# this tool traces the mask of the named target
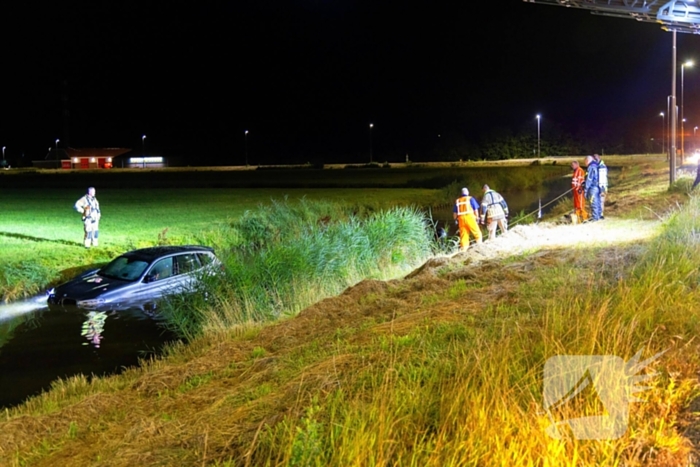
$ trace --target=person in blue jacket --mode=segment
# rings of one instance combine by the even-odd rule
[[[587,169],[584,189],[586,197],[590,204],[591,208],[591,217],[588,221],[597,221],[601,219],[601,210],[600,187],[598,164],[594,157],[590,155],[586,157],[585,162]]]
[[[593,156],[598,165],[598,172],[600,192],[600,210],[601,214],[600,218],[604,220],[605,205],[608,189],[608,170],[607,166],[598,154],[594,154]]]

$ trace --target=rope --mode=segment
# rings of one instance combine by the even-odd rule
[[[565,192],[544,205],[539,207],[538,208],[538,209],[531,212],[511,223],[509,223],[509,227],[517,224],[521,221],[534,214],[538,212],[544,207],[548,206],[556,201],[572,192],[573,189],[570,189]]]
[[[522,217],[515,221],[511,223],[510,221],[508,224],[508,228],[518,224],[519,222],[532,215],[538,212],[543,208],[555,202],[561,198],[567,195],[573,191],[573,189],[570,189],[550,201],[543,206],[539,206],[537,210],[535,210],[530,213],[526,214]],[[470,239],[470,245],[475,243],[475,240]],[[431,218],[432,220],[432,213]]]

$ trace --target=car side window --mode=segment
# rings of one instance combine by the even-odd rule
[[[173,275],[173,257],[169,257],[160,260],[155,263],[148,276],[150,282],[156,281],[164,279]]]
[[[197,255],[199,259],[202,266],[206,266],[212,263],[213,261],[213,257],[205,253],[198,253]]]
[[[176,263],[176,269],[178,274],[185,274],[196,270],[200,268],[200,264],[198,259],[196,255],[192,253],[185,254],[179,255],[174,258]]]

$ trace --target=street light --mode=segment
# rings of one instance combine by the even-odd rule
[[[145,143],[146,135],[142,135],[142,168],[145,168]]]
[[[369,126],[369,149],[370,161],[370,165],[373,161],[372,144],[372,133],[373,123],[370,123]]]
[[[245,130],[244,135],[245,153],[245,162],[246,168],[248,165],[248,157],[247,140],[247,136],[249,132],[248,130]]]
[[[6,146],[3,146],[2,149],[2,158],[4,162],[5,159],[5,152]]]
[[[537,157],[540,158],[540,127],[541,115],[537,113],[536,117],[537,121]]]
[[[681,163],[683,162],[685,150],[684,143],[684,124],[685,122],[683,105],[684,107],[684,69],[686,66],[691,67],[695,64],[693,61],[687,61],[681,65]]]
[[[55,146],[56,150],[58,148],[58,144],[60,140],[61,139],[56,139],[55,142]]]
[[[660,112],[659,116],[663,117],[662,118],[662,153],[665,153],[665,135],[666,131],[665,122],[665,116],[664,112]]]

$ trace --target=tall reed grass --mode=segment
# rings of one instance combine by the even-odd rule
[[[687,465],[692,446],[684,434],[688,405],[700,395],[697,375],[700,368],[696,338],[700,312],[700,200],[696,198],[669,219],[662,234],[630,263],[618,263],[611,249],[593,249],[576,258],[571,257],[539,269],[512,294],[518,299],[499,302],[476,314],[464,312],[459,322],[420,322],[408,332],[376,336],[349,365],[354,369],[337,378],[332,388],[308,389],[283,421],[258,436],[251,465],[303,465],[326,466],[367,465],[445,466],[484,465],[548,466]],[[627,431],[618,439],[590,440],[576,439],[566,431],[562,440],[550,438],[545,430],[553,420],[605,413],[594,393],[587,394],[570,407],[548,415],[542,405],[543,367],[549,357],[561,355],[615,355],[627,361],[641,349],[643,358],[667,351],[652,367],[659,373],[647,383],[649,389],[637,395],[643,400],[631,403]],[[342,343],[336,343],[337,354],[322,357],[326,360],[348,356]],[[434,304],[449,303],[448,292]]]
[[[205,330],[222,330],[251,321],[264,321],[294,314],[319,300],[339,293],[344,289],[366,278],[387,279],[406,273],[426,259],[434,251],[434,238],[424,214],[415,208],[399,207],[372,213],[359,213],[354,208],[332,203],[303,202],[292,204],[282,200],[249,212],[226,227],[214,232],[204,233],[211,242],[216,239],[226,271],[218,277],[210,278],[207,293],[176,297],[166,302],[163,311],[164,318],[181,334],[191,337]]]

